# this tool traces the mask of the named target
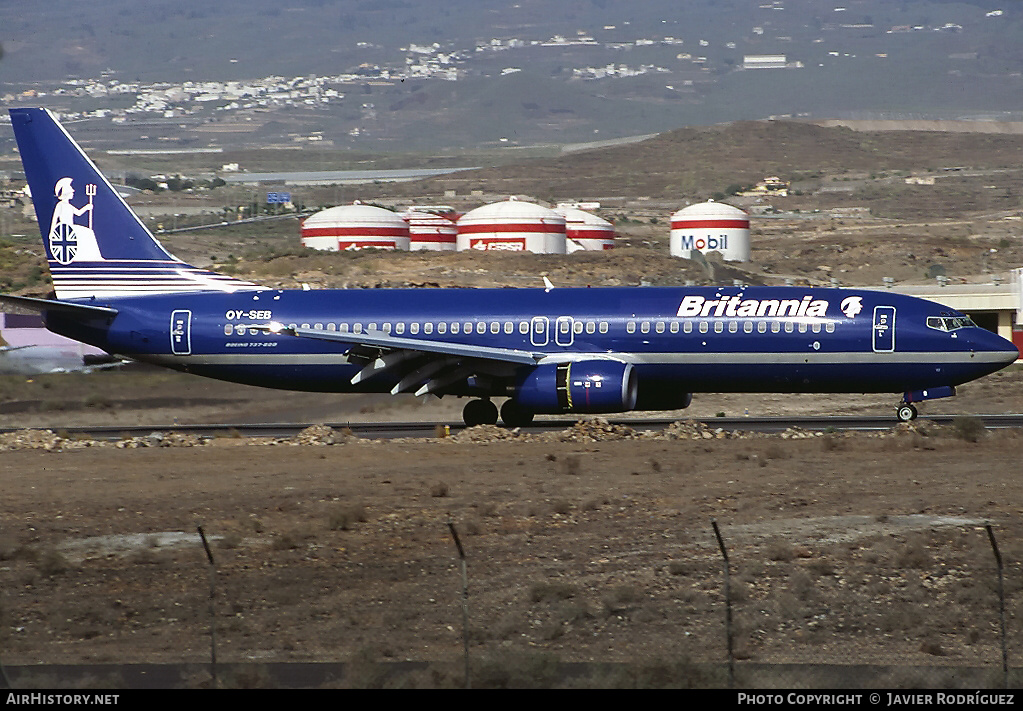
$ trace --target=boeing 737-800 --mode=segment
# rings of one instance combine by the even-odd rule
[[[49,262],[56,300],[3,296],[0,300],[44,313],[49,330],[123,356],[213,378],[297,391],[410,393],[471,398],[462,414],[467,425],[498,422],[497,398],[506,398],[499,412],[506,425],[526,425],[539,413],[608,413],[685,408],[697,392],[900,393],[899,420],[916,417],[914,402],[954,394],[956,385],[993,373],[1020,355],[1010,342],[973,324],[967,316],[936,303],[887,291],[797,287],[736,287],[334,290],[277,290],[185,264],[164,249],[50,112],[43,109],[12,109],[11,116]]]

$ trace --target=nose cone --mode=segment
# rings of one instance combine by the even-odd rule
[[[971,333],[970,342],[971,349],[979,356],[993,365],[995,370],[1000,369],[1016,361],[1020,356],[1020,351],[1012,342],[990,331],[977,328]]]

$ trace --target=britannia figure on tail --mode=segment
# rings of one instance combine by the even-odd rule
[[[64,177],[55,182],[54,191],[57,202],[53,211],[49,236],[49,245],[51,254],[54,260],[65,265],[75,261],[102,261],[103,257],[99,250],[92,224],[93,198],[95,191],[95,185],[86,185],[86,191],[90,201],[81,207],[75,207],[72,203],[75,194],[72,177]],[[88,225],[77,224],[74,219],[88,213]]]

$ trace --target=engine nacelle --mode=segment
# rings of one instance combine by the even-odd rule
[[[516,402],[524,408],[536,413],[556,414],[561,413],[609,413],[629,411],[635,408],[638,392],[638,381],[632,364],[611,360],[589,360],[538,366],[517,382],[513,396]]]

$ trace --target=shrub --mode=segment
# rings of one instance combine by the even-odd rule
[[[569,583],[559,582],[541,582],[533,585],[530,590],[530,600],[534,603],[555,601],[568,599],[574,596],[577,591],[575,586]]]
[[[365,522],[367,519],[365,508],[359,505],[352,505],[350,506],[337,506],[330,511],[328,518],[328,525],[331,530],[349,530],[354,523]]]
[[[964,415],[953,418],[952,429],[956,437],[969,442],[977,442],[983,437],[986,432],[986,428],[982,419],[972,415]]]

